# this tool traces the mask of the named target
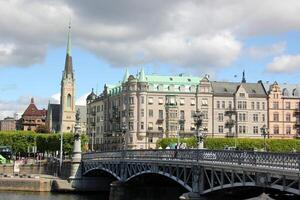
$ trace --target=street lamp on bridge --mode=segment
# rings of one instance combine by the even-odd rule
[[[263,125],[263,127],[261,127],[261,134],[264,138],[264,151],[267,151],[266,140],[267,135],[269,139],[269,137],[268,133],[269,133],[268,129],[266,125]]]
[[[204,147],[204,146],[203,142],[206,135],[204,134],[206,133],[203,133],[202,125],[203,119],[204,114],[202,112],[197,109],[194,115],[193,116],[196,127],[196,136],[198,145],[198,149],[203,149]]]

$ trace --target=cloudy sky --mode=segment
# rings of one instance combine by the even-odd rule
[[[0,118],[15,112],[23,112],[31,97],[35,97],[37,104],[41,107],[46,105],[48,101],[54,102],[58,100],[61,75],[64,64],[68,24],[71,18],[72,26],[72,50],[74,69],[76,74],[77,94],[78,103],[84,103],[85,95],[93,88],[100,92],[103,88],[104,83],[115,83],[122,79],[126,66],[131,73],[136,74],[138,69],[143,66],[147,74],[157,73],[173,75],[183,73],[201,76],[208,73],[213,80],[240,81],[243,69],[245,69],[248,83],[260,80],[272,82],[276,80],[282,83],[298,83],[300,72],[300,23],[299,16],[300,0],[186,0],[153,0],[149,1],[133,0],[81,0],[0,0]]]

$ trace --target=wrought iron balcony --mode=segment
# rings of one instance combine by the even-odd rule
[[[160,117],[157,119],[157,123],[162,123],[164,120],[164,118]]]
[[[229,108],[225,110],[225,115],[228,116],[236,115],[237,111],[236,113],[236,109],[232,108]]]
[[[296,108],[294,112],[294,114],[297,115],[295,116],[300,115],[300,108]]]

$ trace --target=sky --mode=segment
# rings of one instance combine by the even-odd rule
[[[126,67],[134,76],[142,66],[147,74],[177,75],[181,73],[200,77],[209,74],[211,80],[230,81],[240,81],[243,70],[245,69],[247,82],[256,82],[260,79],[264,82],[299,83],[300,67],[300,23],[299,16],[300,0],[186,0],[153,0],[149,1],[133,0],[58,0],[0,0],[0,119],[7,116],[12,116],[14,112],[23,113],[33,96],[39,108],[46,108],[48,102],[57,103],[59,98],[60,82],[65,61],[68,27],[71,20],[72,54],[76,80],[76,96],[78,104],[85,104],[85,97],[94,88],[98,94],[102,91],[105,83],[112,84],[122,80]]]

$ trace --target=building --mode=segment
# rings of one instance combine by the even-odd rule
[[[53,104],[49,102],[48,107],[47,124],[50,130],[54,132],[71,132],[74,130],[75,122],[75,113],[79,108],[81,115],[81,120],[80,120],[82,132],[85,132],[86,122],[86,106],[79,106],[75,105],[75,94],[76,90],[75,85],[75,75],[73,69],[71,50],[71,43],[70,26],[69,28],[66,55],[64,71],[63,71],[61,83],[61,87],[60,104]]]
[[[262,83],[247,83],[244,76],[242,82],[238,83],[209,81],[208,75],[202,78],[182,75],[175,76],[145,75],[143,68],[136,76],[130,75],[126,69],[123,81],[116,85],[105,85],[103,92],[98,96],[92,92],[87,99],[87,132],[90,136],[90,140],[91,146],[98,148],[107,150],[127,147],[136,149],[151,148],[155,148],[158,139],[166,137],[181,137],[183,138],[195,136],[196,132],[195,130],[194,117],[196,110],[201,111],[203,117],[202,128],[202,132],[211,137],[262,137],[260,129],[263,125],[267,125],[267,94]],[[124,127],[126,127],[126,134],[124,134]]]
[[[31,100],[30,104],[24,112],[21,119],[21,124],[22,130],[35,131],[38,127],[42,125],[42,126],[46,125],[46,122],[47,110],[44,109],[40,110],[36,107],[33,97]]]
[[[281,84],[281,85],[276,82],[270,85],[265,83],[265,87],[268,92],[269,124],[269,137],[276,138],[298,138],[300,135],[300,85],[292,84]]]
[[[267,95],[262,82],[254,83],[247,83],[243,74],[243,79],[241,83],[225,82],[212,82],[213,98],[213,109],[214,111],[212,117],[213,127],[213,131],[214,137],[251,137],[253,138],[262,137],[261,127],[268,125]]]
[[[4,118],[4,119],[0,121],[0,131],[12,131],[16,130],[16,120],[14,118],[10,117],[8,117]]]

